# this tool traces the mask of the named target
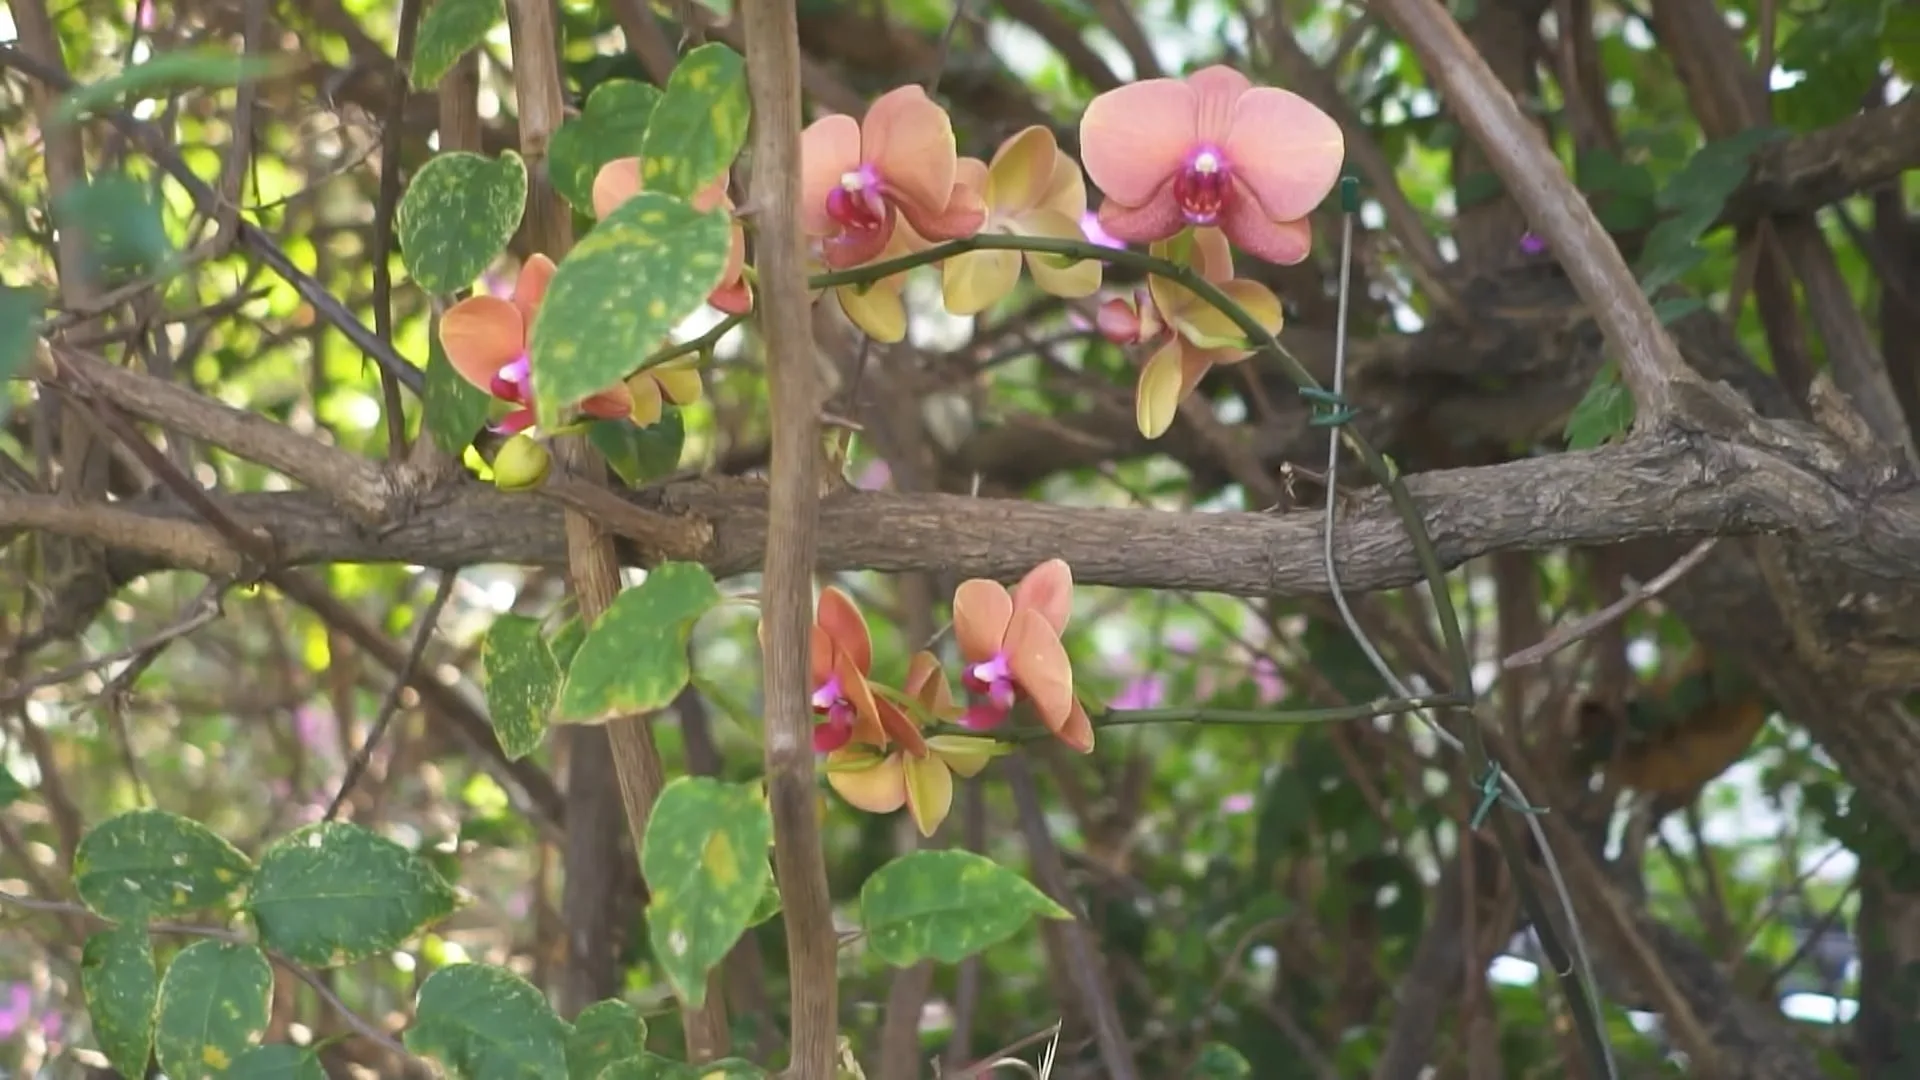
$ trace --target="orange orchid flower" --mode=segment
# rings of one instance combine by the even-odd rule
[[[1050,129],[1035,124],[1002,143],[989,165],[972,158],[960,158],[960,183],[983,194],[987,212],[981,232],[1081,241],[1085,237],[1079,221],[1086,209],[1085,181],[1077,163],[1060,149]],[[963,253],[945,260],[942,267],[945,304],[950,313],[964,316],[980,313],[1012,291],[1018,280],[1023,252],[986,250]],[[1063,267],[1050,256],[1031,251],[1023,257],[1036,285],[1050,294],[1071,299],[1092,295],[1102,282],[1102,264],[1084,259]]]
[[[513,434],[524,430],[535,422],[528,345],[530,328],[555,270],[555,264],[543,254],[532,254],[522,266],[509,299],[479,293],[456,303],[440,318],[439,339],[450,364],[463,379],[485,392],[517,407],[492,426],[498,433]],[[628,416],[631,402],[624,384],[592,396],[580,404],[583,411],[596,418],[613,419]]]
[[[1235,245],[1272,263],[1290,265],[1304,260],[1313,242],[1307,215],[1333,190],[1344,159],[1344,136],[1338,124],[1322,110],[1290,91],[1253,85],[1242,73],[1216,64],[1181,79],[1151,78],[1106,91],[1091,101],[1080,122],[1082,160],[1090,179],[1105,195],[1098,219],[1109,234],[1132,243],[1167,239],[1188,226],[1219,226]]]
[[[720,284],[708,295],[707,303],[729,315],[745,315],[752,309],[752,294],[744,278],[745,258],[745,235],[743,226],[735,218],[730,229],[730,248]],[[596,218],[603,218],[643,189],[640,162],[636,156],[612,160],[599,170],[593,183],[592,198]],[[704,213],[719,208],[731,215],[735,208],[727,192],[727,175],[723,173],[694,194],[689,202],[693,209]]]
[[[1006,746],[990,738],[958,735],[935,735],[924,739],[925,753],[916,756],[904,746],[888,752],[882,747],[856,740],[827,756],[827,781],[851,806],[874,813],[891,813],[905,805],[923,836],[932,836],[951,809],[954,774],[966,779],[977,775],[993,758],[1005,752]],[[953,699],[946,673],[932,653],[923,651],[912,657],[905,686],[907,695],[917,700],[931,719],[954,721],[962,712]]]
[[[874,102],[861,122],[841,113],[821,118],[802,131],[802,228],[808,237],[820,240],[824,264],[837,271],[870,262],[887,249],[902,218],[922,237],[935,242],[973,234],[986,218],[980,193],[957,183],[959,161],[950,116],[918,86],[909,85],[888,92]]]
[[[1237,362],[1251,355],[1244,331],[1224,313],[1182,285],[1154,274],[1134,297],[1109,300],[1096,313],[1100,333],[1114,343],[1158,345],[1141,370],[1136,391],[1136,426],[1146,438],[1159,438],[1170,426],[1179,406],[1215,365]],[[1278,333],[1284,320],[1280,300],[1260,282],[1233,278],[1232,255],[1225,236],[1216,228],[1194,229],[1189,240],[1182,236],[1150,245],[1150,254],[1176,262],[1185,262],[1219,288],[1269,333]]]
[[[925,756],[927,747],[918,729],[897,707],[875,696],[868,681],[872,663],[872,643],[863,614],[853,600],[837,588],[828,587],[821,593],[810,638],[811,705],[816,716],[825,718],[814,727],[813,741],[816,752],[832,752],[855,740],[875,746],[885,746],[891,737],[916,756]]]
[[[1071,664],[1060,638],[1071,612],[1072,576],[1069,565],[1056,557],[1033,568],[1010,593],[999,582],[973,578],[958,585],[953,600],[953,626],[962,657],[966,662],[961,679],[974,703],[961,715],[960,724],[978,730],[991,729],[1004,722],[1016,700],[1028,699],[1041,719],[1062,741],[1081,753],[1091,752],[1095,740],[1090,719],[1074,692]]]
[[[625,384],[631,398],[630,418],[638,427],[645,428],[657,422],[663,414],[664,404],[668,402],[683,407],[702,400],[704,388],[695,357],[685,357],[672,360],[636,373],[628,378]]]

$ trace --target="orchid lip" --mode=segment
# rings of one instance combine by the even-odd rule
[[[827,712],[843,699],[839,676],[835,675],[815,689],[811,697],[811,705],[815,712]]]

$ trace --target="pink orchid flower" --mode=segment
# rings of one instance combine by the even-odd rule
[[[1041,719],[1062,741],[1081,753],[1091,752],[1095,740],[1089,716],[1074,693],[1071,664],[1060,638],[1071,612],[1072,576],[1068,563],[1056,558],[1034,567],[1010,593],[1001,583],[987,579],[971,579],[958,585],[953,600],[953,629],[966,666],[961,678],[973,701],[959,722],[976,730],[989,730],[1004,722],[1016,700],[1028,699]]]
[[[821,240],[823,260],[831,269],[843,269],[870,262],[887,249],[901,217],[922,237],[936,242],[973,234],[986,218],[981,194],[958,183],[958,156],[950,116],[918,86],[907,85],[888,92],[873,103],[862,122],[838,113],[810,124],[802,133],[802,228],[808,236]]]
[[[970,779],[1008,747],[990,738],[949,734],[926,737],[924,754],[915,755],[905,746],[890,752],[881,747],[855,740],[827,756],[827,783],[850,804],[871,813],[891,813],[905,805],[922,835],[931,837],[951,810],[954,775]],[[952,696],[946,673],[932,653],[923,651],[912,657],[904,689],[934,721],[951,721],[961,713]],[[897,708],[882,698],[882,710]]]
[[[744,279],[745,257],[745,238],[744,229],[737,219],[731,224],[729,253],[720,284],[710,293],[707,303],[729,315],[744,315],[752,309],[752,294]],[[643,189],[640,162],[636,156],[613,160],[602,167],[594,179],[592,197],[596,218],[603,218]],[[735,208],[727,192],[727,175],[723,173],[687,200],[694,210],[706,213],[720,207],[731,215]]]
[[[855,602],[839,589],[830,587],[822,590],[810,639],[811,705],[820,719],[813,731],[814,750],[828,754],[855,740],[878,747],[894,739],[912,756],[924,757],[928,750],[918,728],[893,705],[873,693],[869,680],[872,662],[872,643],[865,619]]]
[[[1141,370],[1136,391],[1136,423],[1143,436],[1156,439],[1167,431],[1180,405],[1215,365],[1235,363],[1250,355],[1244,331],[1225,314],[1187,288],[1157,275],[1149,275],[1147,284],[1132,297],[1109,300],[1096,313],[1101,334],[1117,344],[1147,344],[1157,346]],[[1277,333],[1284,322],[1280,300],[1260,282],[1233,278],[1232,255],[1225,236],[1219,229],[1203,228],[1170,240],[1157,241],[1149,247],[1154,256],[1191,265],[1270,333]]]
[[[439,324],[439,338],[450,365],[465,380],[494,397],[517,407],[492,427],[498,432],[510,435],[524,430],[535,422],[528,345],[531,326],[555,270],[555,264],[543,254],[533,254],[522,266],[509,299],[483,293],[472,295],[448,308]],[[620,385],[589,397],[579,407],[595,418],[614,419],[627,416],[632,403],[625,385]]]
[[[894,344],[906,339],[907,315],[903,294],[909,272],[901,272],[864,284],[838,285],[828,290],[843,313],[854,326],[878,343]],[[930,245],[915,233],[909,224],[901,221],[883,250],[862,266],[885,262],[924,250]],[[824,245],[816,239],[810,254],[810,274],[826,272]],[[822,291],[816,290],[813,295],[816,300]]]
[[[1343,131],[1326,113],[1291,91],[1253,86],[1243,74],[1217,64],[1181,79],[1155,78],[1104,91],[1090,103],[1081,120],[1082,160],[1091,181],[1107,196],[1099,211],[1100,224],[1113,236],[1133,243],[1167,239],[1189,225],[1219,226],[1236,246],[1271,262],[1288,266],[1306,259],[1313,239],[1307,214],[1329,194],[1338,179],[1344,156]]]

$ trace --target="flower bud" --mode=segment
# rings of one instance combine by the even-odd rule
[[[551,458],[548,450],[532,437],[522,433],[513,436],[500,447],[493,462],[494,480],[496,487],[503,491],[525,491],[539,486],[550,472]]]

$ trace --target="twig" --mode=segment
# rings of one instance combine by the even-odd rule
[[[309,986],[319,998],[339,1015],[355,1033],[407,1062],[423,1065],[402,1043],[350,1008],[331,989],[323,977],[273,950],[261,947],[261,951],[276,964]],[[0,890],[0,904],[22,910],[110,924],[108,920],[78,903],[40,899]],[[222,927],[166,922],[150,922],[146,929],[151,933],[197,937],[260,947],[257,942],[245,934]]]
[[[156,652],[173,640],[186,635],[213,621],[222,614],[221,596],[228,583],[217,579],[208,583],[173,623],[145,640],[118,650],[71,664],[52,672],[22,681],[0,692],[0,705],[7,705],[25,699],[40,688],[66,682],[97,669]],[[109,690],[122,679],[117,674],[109,684]]]
[[[401,160],[403,120],[408,96],[408,76],[424,0],[401,0],[394,66],[389,71],[391,100],[382,131],[379,185],[373,227],[372,253],[374,333],[384,342],[393,341],[392,276],[391,268],[395,211],[401,194]],[[389,459],[398,462],[406,457],[406,427],[399,385],[392,371],[380,367],[383,410],[388,439]]]
[[[812,582],[817,550],[820,397],[800,222],[800,50],[796,7],[782,0],[744,0],[738,9],[743,27],[753,126],[751,199],[761,206],[755,255],[771,411],[771,451],[763,596],[766,783],[775,829],[774,858],[783,901],[788,944],[792,1051],[787,1076],[794,1080],[830,1080],[837,1071],[838,992],[834,930],[817,810],[807,649],[813,619]]]
[[[457,577],[457,572],[447,571],[442,573],[434,595],[424,613],[419,617],[412,644],[402,668],[396,673],[367,736],[347,766],[342,782],[323,816],[323,820],[333,820],[369,765],[372,755],[398,710],[403,693],[412,680],[441,615],[452,596]]]
[[[1510,671],[1540,663],[1556,653],[1595,633],[1623,617],[1639,605],[1659,595],[1702,562],[1717,547],[1718,539],[1710,537],[1700,542],[1668,568],[1644,584],[1635,587],[1601,610],[1575,620],[1534,645],[1518,651],[1505,658],[1501,665],[1503,671]]]

